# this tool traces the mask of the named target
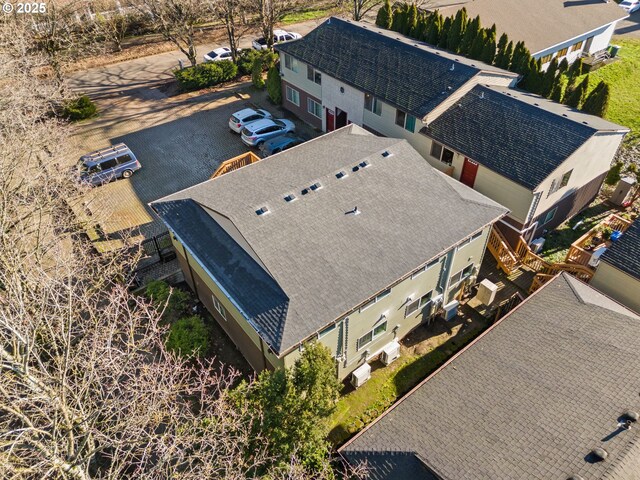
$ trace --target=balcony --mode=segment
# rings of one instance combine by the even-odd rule
[[[578,239],[572,243],[565,260],[566,263],[577,264],[594,268],[597,264],[599,256],[610,246],[617,236],[614,232],[618,232],[622,233],[628,229],[632,222],[615,214],[611,214],[607,218],[591,229]]]

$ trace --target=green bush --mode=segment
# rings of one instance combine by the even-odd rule
[[[182,317],[171,325],[168,336],[166,341],[166,345],[169,350],[177,353],[183,356],[191,356],[189,355],[203,356],[207,351],[209,343],[209,332],[202,318],[198,316]]]
[[[165,317],[175,314],[180,314],[185,313],[189,303],[190,298],[188,294],[182,290],[176,288],[172,289],[165,281],[155,280],[147,284],[145,295],[158,309],[164,309],[166,304]]]
[[[257,89],[261,90],[265,87],[265,82],[263,76],[263,65],[264,65],[262,56],[254,57],[254,62],[253,62],[251,75],[252,81],[253,86]]]
[[[238,70],[240,75],[251,75],[253,72],[253,66],[257,58],[261,58],[263,71],[268,71],[271,66],[273,66],[278,58],[278,54],[275,53],[268,50],[260,51],[249,49],[245,49],[240,52],[237,61]]]
[[[71,121],[75,121],[90,118],[97,114],[97,107],[86,94],[79,97],[68,102],[63,106],[62,115],[65,118]]]
[[[282,104],[282,87],[279,69],[276,65],[273,65],[268,72],[266,85],[268,94],[269,97],[274,104]]]
[[[177,70],[173,72],[181,90],[186,91],[201,89],[215,85],[234,79],[238,73],[238,67],[233,62],[226,60],[208,63]]]

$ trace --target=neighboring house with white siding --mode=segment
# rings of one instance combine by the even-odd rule
[[[437,49],[398,34],[360,23],[331,18],[301,39],[279,45],[284,107],[315,127],[327,131],[353,122],[378,135],[405,139],[433,166],[507,207],[511,214],[499,224],[512,245],[523,235],[528,241],[565,221],[590,203],[597,193],[621,142],[628,129],[591,115],[586,114],[512,88],[518,78],[515,74]]]
[[[445,16],[455,15],[458,10],[464,7],[472,19],[479,14],[483,26],[488,27],[495,23],[497,30],[497,37],[506,32],[512,42],[523,41],[534,57],[542,59],[543,69],[555,57],[560,61],[565,58],[571,63],[580,57],[598,54],[608,47],[618,22],[629,15],[613,1],[599,0],[584,1],[575,0],[437,0],[428,6],[429,10],[437,8]]]
[[[406,141],[375,136],[355,125],[351,125],[250,165],[153,202],[151,206],[168,227],[186,280],[255,370],[270,369],[294,364],[306,342],[318,340],[331,349],[336,359],[336,374],[341,379],[421,324],[427,323],[444,308],[455,308],[460,291],[477,276],[492,225],[507,213],[504,207],[430,167]]]

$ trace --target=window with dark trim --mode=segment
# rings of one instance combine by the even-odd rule
[[[378,99],[373,96],[369,94],[365,94],[365,101],[364,105],[365,109],[379,116],[381,115],[381,103]]]
[[[384,298],[390,294],[391,290],[392,289],[388,289],[380,293],[374,298],[361,307],[360,307],[359,311],[361,312],[367,309]]]
[[[370,343],[376,338],[383,334],[387,329],[387,322],[385,321],[379,325],[375,326],[372,330],[368,332],[357,340],[356,350],[359,350]]]
[[[396,109],[396,116],[395,123],[399,126],[412,133],[415,131],[416,118],[413,116],[399,109]]]
[[[572,170],[567,171],[562,177],[560,184],[560,188],[566,187],[568,183],[572,173]]]
[[[312,67],[308,65],[307,66],[307,79],[319,85],[321,85],[321,72],[320,72],[316,70]]]
[[[414,301],[410,302],[405,309],[405,318],[413,314],[420,309],[423,309],[430,304],[433,293],[433,290],[424,295]]]
[[[555,216],[557,209],[557,207],[551,210],[547,213],[543,222],[542,225],[544,225],[550,222]]]

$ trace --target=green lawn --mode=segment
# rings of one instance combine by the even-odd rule
[[[630,144],[637,144],[640,140],[640,39],[630,39],[614,37],[611,43],[622,46],[619,54],[621,60],[601,68],[589,74],[590,78],[590,89],[594,88],[602,80],[606,81],[611,89],[611,95],[608,112],[606,118],[611,121],[629,127],[631,131],[626,140]]]
[[[334,8],[326,8],[324,9],[315,9],[298,12],[294,12],[287,15],[282,19],[281,23],[286,25],[293,24],[316,19],[330,16],[333,12]]]
[[[328,439],[336,446],[341,444],[379,416],[386,410],[402,395],[408,391],[441,365],[457,351],[478,335],[482,329],[480,323],[474,322],[474,327],[468,328],[461,332],[459,326],[454,328],[451,336],[447,336],[448,340],[423,354],[408,354],[405,349],[401,357],[389,366],[385,367],[377,362],[372,366],[380,365],[372,373],[371,377],[363,386],[346,394],[339,400],[336,410],[329,420],[331,431]]]

